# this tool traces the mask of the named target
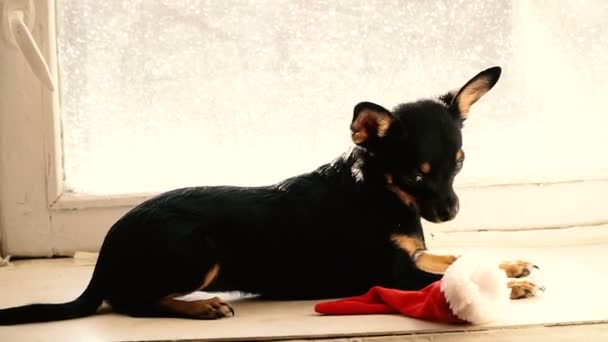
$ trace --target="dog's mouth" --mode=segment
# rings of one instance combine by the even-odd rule
[[[459,201],[455,195],[451,201],[442,202],[420,199],[404,189],[394,182],[392,175],[386,175],[387,187],[391,192],[395,193],[404,204],[417,210],[424,219],[430,222],[439,223],[449,221],[455,218],[459,210]]]
[[[459,210],[459,205],[457,200],[452,206],[444,205],[434,205],[430,204],[426,205],[421,205],[420,213],[423,218],[429,222],[438,223],[449,221],[455,218]]]
[[[418,198],[398,185],[393,179],[391,175],[386,175],[387,187],[391,192],[395,193],[404,204],[417,210],[424,219],[430,222],[439,223],[449,221],[455,218],[459,210],[459,202],[457,196],[451,201],[452,203],[446,202],[448,203],[434,201],[430,201]]]

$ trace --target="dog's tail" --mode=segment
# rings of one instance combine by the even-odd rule
[[[94,314],[102,303],[103,297],[100,286],[98,270],[97,267],[89,284],[85,291],[76,299],[70,302],[58,304],[34,304],[4,309],[0,310],[0,325],[13,325],[27,323],[44,322],[70,319],[82,317]]]

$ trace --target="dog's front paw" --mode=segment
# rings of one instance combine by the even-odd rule
[[[539,267],[534,264],[530,262],[518,260],[516,261],[505,261],[500,263],[499,267],[506,272],[507,277],[512,278],[516,278],[525,277],[531,274],[534,269],[539,269]]]
[[[415,263],[418,268],[426,272],[438,274],[443,274],[458,258],[457,256],[449,255],[437,255],[424,252],[416,259]]]
[[[532,279],[516,279],[508,282],[508,286],[511,290],[510,297],[512,299],[520,299],[532,297],[536,295],[540,291],[545,292],[545,287],[538,284]]]

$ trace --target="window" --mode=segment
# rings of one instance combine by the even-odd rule
[[[361,100],[370,100],[389,107],[421,97],[438,95],[461,85],[479,70],[494,65],[503,65],[504,73],[496,88],[475,106],[464,132],[467,163],[457,181],[463,209],[455,221],[430,228],[436,232],[525,229],[599,223],[608,220],[608,209],[596,199],[608,188],[608,158],[603,158],[608,121],[600,102],[608,95],[607,4],[601,1],[576,2],[512,1],[481,2],[419,1],[383,2],[288,1],[284,2],[131,1],[109,2],[60,0],[37,10],[36,37],[60,86],[54,94],[41,89],[16,51],[9,51],[9,59],[19,66],[13,70],[10,63],[0,61],[0,69],[18,80],[14,89],[2,84],[9,100],[0,106],[9,115],[3,119],[4,189],[3,247],[12,254],[65,254],[77,249],[95,249],[114,220],[147,195],[181,186],[223,184],[250,185],[267,184],[311,169],[331,160],[347,148],[352,107]],[[25,168],[34,182],[18,179]],[[35,93],[35,100],[24,98],[23,88]],[[39,246],[24,247],[36,235]]]

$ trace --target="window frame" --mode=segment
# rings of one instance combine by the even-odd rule
[[[107,231],[116,220],[131,208],[155,194],[136,194],[93,196],[64,191],[60,112],[60,89],[50,93],[35,77],[18,49],[3,41],[0,45],[6,45],[0,63],[0,72],[6,76],[0,79],[0,143],[0,153],[3,161],[0,165],[0,235],[2,251],[5,255],[26,256],[42,256],[71,255],[76,251],[97,251]],[[608,175],[598,175],[598,178],[549,183],[499,184],[488,186],[469,185],[456,189],[461,201],[461,212],[455,220],[439,225],[424,222],[432,247],[461,246],[463,239],[468,243],[487,246],[511,244],[518,245],[529,230],[555,229],[579,226],[599,226],[608,222],[608,209],[601,205],[601,200],[608,191]],[[32,32],[48,64],[55,83],[58,84],[55,15],[55,2],[51,0],[36,1],[36,20]],[[557,238],[535,241],[535,244],[587,243],[597,238],[608,242],[608,235],[600,229],[589,229],[584,235],[564,230]],[[490,236],[474,232],[487,232],[497,233]]]

